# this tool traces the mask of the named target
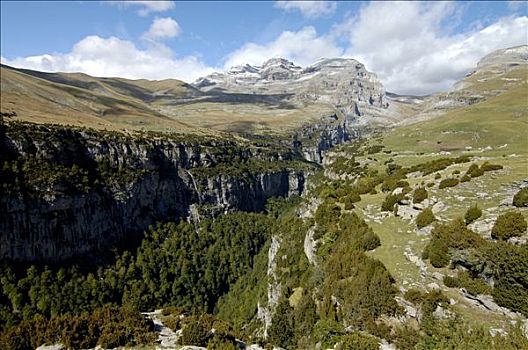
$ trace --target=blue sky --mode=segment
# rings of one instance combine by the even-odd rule
[[[527,43],[528,7],[526,2],[452,2],[430,3],[408,2],[289,2],[285,1],[223,2],[163,2],[73,1],[43,2],[1,1],[1,49],[2,63],[33,69],[49,71],[79,71],[98,76],[117,76],[154,79],[177,78],[190,81],[216,70],[224,70],[235,64],[248,63],[258,65],[270,57],[283,56],[303,66],[323,57],[335,56],[356,58],[377,74],[388,89],[395,92],[423,94],[446,89],[475,65],[479,58],[495,49]]]

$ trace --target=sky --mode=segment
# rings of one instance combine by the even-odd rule
[[[337,57],[353,58],[363,63],[369,71],[376,73],[389,92],[422,95],[446,90],[475,67],[480,58],[496,49],[528,44],[528,3],[523,1],[479,2],[374,2],[308,1],[182,1],[2,1],[1,6],[0,54],[2,63],[16,67],[52,72],[82,72],[95,76],[156,79],[176,78],[189,82],[216,71],[225,71],[234,65],[245,64],[260,65],[269,58],[284,57],[304,67],[322,58]]]

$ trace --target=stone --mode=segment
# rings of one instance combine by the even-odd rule
[[[444,274],[438,272],[434,272],[432,275],[433,278],[438,281],[443,281],[443,280],[445,276]]]
[[[406,220],[411,220],[415,218],[420,212],[420,210],[417,210],[412,207],[404,205],[399,205],[398,208],[397,215],[402,218]]]
[[[430,290],[439,290],[440,288],[440,287],[437,283],[433,282],[428,284],[427,283],[427,288]]]
[[[63,350],[67,348],[62,344],[55,344],[53,345],[42,345],[36,348],[36,350]]]

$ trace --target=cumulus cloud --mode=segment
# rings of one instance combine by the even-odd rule
[[[261,45],[254,43],[247,43],[237,50],[233,52],[226,57],[224,66],[226,69],[232,66],[248,63],[254,65],[259,65],[269,58],[280,57],[288,59],[300,65],[308,65],[323,57],[340,57],[343,53],[343,49],[337,46],[334,42],[333,38],[329,36],[318,36],[315,28],[311,26],[307,26],[296,32],[288,31],[283,32],[274,41]]]
[[[526,29],[528,25],[528,17],[505,17],[485,28],[457,34],[453,34],[446,30],[444,24],[461,10],[456,4],[447,2],[431,3],[409,2],[372,2],[362,8],[357,16],[350,19],[336,28],[339,33],[348,35],[350,45],[346,51],[346,56],[354,57],[366,64],[368,69],[377,73],[388,90],[400,93],[425,94],[448,89],[476,65],[479,59],[494,50],[528,43]]]
[[[300,11],[303,16],[309,18],[316,18],[322,16],[329,15],[334,13],[337,6],[336,1],[294,1],[288,0],[282,1],[275,1],[275,7],[287,11]]]
[[[140,8],[137,13],[141,16],[146,16],[154,12],[164,12],[168,10],[172,9],[176,6],[173,1],[105,1],[102,3],[106,3],[124,8],[131,6],[139,6]]]
[[[151,25],[148,31],[143,34],[142,38],[149,40],[154,40],[170,38],[176,37],[181,33],[181,29],[178,23],[173,19],[169,17],[165,18],[156,18]]]
[[[171,49],[161,44],[151,45],[146,49],[140,49],[132,42],[113,37],[107,38],[102,38],[98,36],[88,36],[75,44],[69,53],[58,53],[27,57],[16,58],[11,60],[2,57],[2,63],[16,67],[52,72],[82,72],[94,76],[105,77],[114,76],[132,79],[159,79],[174,78],[183,80],[188,82],[193,81],[199,77],[212,73],[216,69],[206,66],[197,56],[188,56],[180,58],[174,58]]]

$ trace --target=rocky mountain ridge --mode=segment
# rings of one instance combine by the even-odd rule
[[[233,67],[224,73],[215,73],[197,80],[191,85],[203,92],[211,94],[226,94],[239,93],[268,96],[272,95],[281,97],[298,104],[314,103],[318,102],[333,105],[349,119],[356,117],[382,113],[389,105],[385,95],[385,89],[375,74],[367,71],[364,65],[353,59],[334,58],[330,59],[322,59],[315,63],[304,68],[296,65],[292,62],[282,58],[274,58],[264,62],[262,66],[242,65]]]

